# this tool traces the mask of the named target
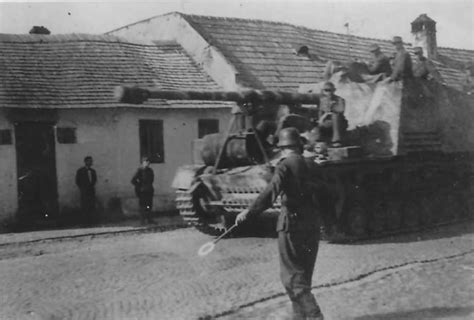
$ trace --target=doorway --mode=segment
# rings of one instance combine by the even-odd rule
[[[56,218],[58,213],[58,197],[56,167],[55,146],[54,123],[32,122],[20,122],[15,124],[15,132],[17,163],[19,220],[26,223],[30,222],[33,223]]]

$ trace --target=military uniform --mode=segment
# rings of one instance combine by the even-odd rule
[[[347,120],[344,115],[345,109],[345,100],[341,97],[333,94],[330,96],[323,96],[320,98],[319,111],[319,121],[320,133],[323,139],[329,140],[328,136],[331,136],[330,140],[333,142],[340,142],[347,128]]]
[[[135,193],[139,199],[139,203],[140,213],[142,221],[147,220],[151,222],[150,212],[151,212],[153,204],[153,198],[154,190],[153,186],[154,178],[154,173],[152,169],[148,167],[144,168],[140,167],[137,171],[130,182],[135,186]]]
[[[320,309],[314,297],[311,293],[311,282],[318,249],[319,237],[319,217],[312,198],[313,194],[310,187],[308,162],[297,152],[292,152],[277,165],[272,179],[266,188],[249,208],[248,215],[252,216],[262,212],[272,206],[273,202],[281,195],[282,207],[277,223],[278,245],[280,256],[280,270],[281,280],[292,303],[296,319],[303,319],[307,317],[322,317]]]
[[[434,65],[430,60],[423,56],[419,56],[418,60],[413,66],[413,73],[414,77],[421,78],[427,80],[428,80],[430,76],[437,81],[441,83],[443,83],[444,82],[440,74],[436,69]]]
[[[390,80],[393,81],[403,80],[413,78],[412,65],[412,61],[409,53],[404,49],[403,44],[402,38],[396,35],[393,39],[392,43],[396,46],[396,50],[393,63],[393,70],[390,76]]]
[[[381,74],[381,73],[387,76],[391,76],[392,70],[390,63],[389,58],[382,53],[378,52],[374,54],[373,60],[368,66],[369,73],[372,75]]]

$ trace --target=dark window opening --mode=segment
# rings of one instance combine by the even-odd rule
[[[164,163],[164,153],[163,130],[163,120],[139,120],[139,127],[140,149],[140,157],[147,156],[151,163]]]
[[[217,119],[199,119],[198,122],[198,138],[201,138],[208,134],[217,133],[219,132],[219,120]]]
[[[57,139],[58,143],[65,144],[72,144],[77,142],[76,133],[76,128],[58,128],[56,129]]]
[[[0,145],[11,145],[12,143],[12,137],[11,130],[9,129],[4,129],[0,130]]]

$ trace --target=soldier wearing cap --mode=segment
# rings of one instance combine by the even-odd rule
[[[405,49],[403,43],[402,38],[398,36],[394,36],[392,42],[396,50],[394,59],[393,64],[393,69],[388,81],[393,81],[404,80],[409,78],[413,78],[412,67],[412,62],[411,58],[409,54]]]
[[[413,52],[416,57],[413,66],[413,73],[414,77],[421,78],[426,80],[433,79],[441,83],[445,83],[444,82],[440,74],[436,69],[432,61],[427,58],[423,56],[423,49],[420,47],[414,47]]]
[[[273,176],[266,188],[258,197],[249,208],[240,213],[235,220],[239,224],[247,219],[260,213],[272,206],[273,202],[281,195],[281,211],[277,222],[278,242],[281,280],[292,303],[293,311],[293,319],[323,319],[322,313],[311,291],[312,277],[318,249],[319,239],[319,214],[313,200],[314,188],[310,181],[310,163],[305,160],[302,155],[302,147],[300,135],[296,128],[291,127],[282,129],[279,133],[279,140],[277,145],[281,150],[283,158],[277,165]]]
[[[377,44],[371,44],[369,48],[369,50],[372,54],[372,60],[368,65],[368,69],[370,74],[372,75],[381,74],[381,73],[385,75],[386,76],[390,76],[392,72],[392,68],[391,67],[389,58],[383,54],[380,48]]]
[[[318,124],[321,136],[324,140],[329,140],[335,146],[341,146],[343,136],[347,128],[347,121],[344,115],[345,109],[345,100],[341,97],[333,93],[337,90],[336,89],[333,83],[328,81],[323,86],[320,99],[320,103],[318,109]]]
[[[146,222],[151,223],[155,223],[151,217],[151,213],[153,204],[153,198],[154,190],[153,186],[154,178],[154,174],[153,170],[149,167],[150,161],[148,157],[144,156],[142,160],[141,166],[137,170],[132,179],[131,182],[135,187],[135,193],[139,200],[139,211],[142,224]]]

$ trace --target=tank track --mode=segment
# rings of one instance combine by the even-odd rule
[[[370,239],[381,238],[394,235],[419,231],[440,226],[472,220],[474,215],[474,193],[472,189],[474,182],[474,174],[472,171],[463,184],[449,183],[443,188],[439,184],[427,185],[423,176],[417,180],[402,182],[402,189],[410,184],[410,191],[401,192],[397,195],[389,184],[384,191],[382,185],[377,187],[374,195],[366,195],[367,200],[364,204],[358,200],[346,203],[343,210],[346,217],[345,226],[342,231],[331,235],[323,226],[322,239],[336,243],[344,243]],[[225,223],[210,223],[197,215],[191,195],[185,191],[177,191],[177,206],[182,217],[190,225],[207,234],[219,235],[226,230]],[[222,198],[220,204],[231,220],[240,212],[248,207],[261,191],[261,189],[228,186],[221,191]],[[275,206],[263,213],[263,218],[275,218],[280,210],[280,204],[276,202]],[[447,168],[434,163],[431,172],[441,172]]]
[[[412,199],[405,201],[394,199],[379,199],[371,207],[372,214],[367,222],[367,215],[359,221],[352,221],[352,232],[347,232],[336,234],[328,234],[322,227],[322,239],[335,243],[345,243],[378,238],[419,231],[440,226],[472,220],[472,212],[474,205],[472,194],[465,192],[454,193],[450,190],[445,189],[433,194],[414,194]],[[217,236],[226,231],[225,223],[209,223],[196,214],[191,195],[184,191],[178,191],[177,202],[178,209],[185,222],[204,233]],[[248,207],[255,196],[254,192],[247,193],[242,189],[237,193],[227,193],[233,200],[223,200],[225,211],[232,217]],[[276,217],[280,211],[279,204],[262,213],[262,218],[267,221]],[[346,214],[350,215],[361,209],[354,208]],[[248,197],[248,199],[236,199],[236,195]],[[434,210],[438,213],[433,215]]]
[[[365,204],[360,205],[356,202],[348,203],[345,207],[346,223],[347,227],[344,234],[332,235],[322,234],[326,240],[340,243],[379,238],[383,237],[435,228],[440,226],[474,220],[474,193],[472,188],[474,181],[474,171],[468,169],[463,177],[450,167],[449,163],[439,161],[433,162],[425,161],[421,167],[417,164],[413,165],[413,176],[407,175],[397,189],[393,184],[386,183],[381,185],[377,185],[375,194],[366,195],[367,200]],[[361,218],[357,219],[359,211],[365,211]],[[416,174],[421,169],[425,170],[425,174]]]
[[[225,223],[223,222],[210,221],[204,217],[200,217],[196,209],[194,200],[192,194],[186,191],[180,190],[176,190],[176,206],[181,216],[186,224],[197,229],[201,232],[214,236],[218,236],[226,231]]]
[[[227,221],[222,220],[217,222],[213,221],[211,222],[207,219],[198,215],[194,202],[193,197],[189,192],[182,190],[176,190],[176,206],[183,220],[190,226],[194,227],[203,233],[215,236],[221,235],[229,226],[229,224],[233,224],[233,218],[239,213],[248,207],[261,190],[245,190],[241,188],[237,190],[229,189],[223,193],[222,208],[226,213],[227,217]],[[275,206],[265,211],[262,215],[262,219],[272,219],[276,217],[281,209],[278,201]]]
[[[348,232],[336,234],[328,234],[323,231],[322,235],[322,239],[335,243],[345,243],[364,240],[380,238],[401,234],[415,232],[451,224],[459,223],[472,220],[472,200],[467,200],[467,198],[461,194],[448,194],[444,195],[436,194],[432,195],[425,194],[419,195],[414,198],[403,201],[393,199],[386,201],[382,199],[377,200],[371,207],[372,212],[364,218],[357,219],[357,213],[352,218],[351,225]],[[354,212],[362,209],[358,208],[351,211],[348,215],[354,214]]]

